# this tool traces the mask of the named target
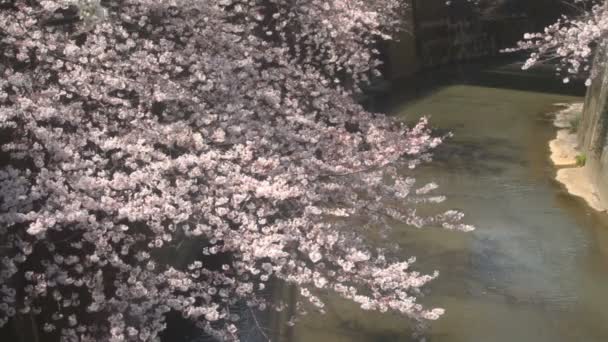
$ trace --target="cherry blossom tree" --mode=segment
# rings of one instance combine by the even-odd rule
[[[301,303],[323,311],[322,293],[329,292],[354,301],[366,310],[393,311],[419,321],[438,319],[443,309],[422,307],[416,300],[422,287],[437,276],[412,270],[414,260],[396,261],[383,249],[365,245],[367,231],[381,231],[397,220],[416,227],[431,225],[467,231],[473,228],[461,223],[462,213],[451,211],[420,215],[415,208],[444,200],[433,192],[435,184],[418,185],[405,171],[429,159],[431,150],[443,139],[432,135],[425,118],[411,127],[380,114],[366,111],[352,98],[380,65],[373,47],[377,39],[389,39],[399,26],[403,5],[399,0],[5,0],[0,2],[0,239],[0,326],[18,314],[34,315],[49,337],[69,341],[156,341],[166,326],[165,313],[177,312],[220,340],[238,340],[238,315],[229,309],[240,302],[255,310],[282,310],[281,303],[270,303],[257,293],[273,280],[298,285]],[[196,254],[185,250],[184,245],[196,245]]]
[[[573,0],[566,3],[569,11],[553,24],[546,27],[543,32],[533,33],[526,33],[523,40],[519,42],[517,47],[506,51],[530,50],[531,54],[524,66],[524,70],[541,63],[553,63],[556,67],[556,71],[563,76],[564,83],[569,83],[571,75],[587,75],[586,85],[590,86],[593,75],[592,64],[594,52],[605,48],[608,29],[608,14],[606,10],[606,2],[602,0]]]

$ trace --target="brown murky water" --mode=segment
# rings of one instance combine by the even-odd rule
[[[385,99],[392,113],[409,120],[421,115],[431,115],[431,123],[439,129],[452,131],[455,135],[439,149],[434,162],[416,171],[419,178],[436,181],[448,198],[447,205],[463,210],[477,230],[468,234],[443,231],[435,229],[416,230],[403,226],[395,226],[392,239],[401,243],[403,257],[418,256],[420,270],[440,270],[441,276],[430,287],[430,293],[423,302],[446,308],[447,314],[429,327],[425,334],[426,342],[558,342],[565,341],[608,342],[608,217],[590,210],[581,200],[570,196],[553,179],[555,171],[548,158],[548,142],[555,134],[549,113],[555,110],[554,103],[580,101],[579,97],[558,94],[567,90],[555,80],[548,80],[533,74],[522,74],[511,66],[489,68],[473,75],[452,71],[440,75],[415,91],[406,88]],[[413,341],[411,330],[407,321],[400,317],[366,312],[352,304],[330,297],[327,315],[310,314],[292,329],[285,330],[277,340],[293,342],[368,342]]]

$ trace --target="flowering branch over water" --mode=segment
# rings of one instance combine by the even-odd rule
[[[433,184],[419,187],[401,171],[428,160],[441,139],[432,135],[425,118],[412,128],[362,108],[351,97],[378,70],[377,52],[370,48],[376,39],[389,39],[399,21],[403,5],[397,0],[368,1],[188,0],[14,1],[0,3],[0,139],[2,167],[0,171],[0,325],[19,312],[38,314],[46,332],[67,341],[158,341],[168,312],[175,310],[221,340],[237,340],[239,316],[230,311],[232,304],[245,302],[251,308],[263,309],[271,304],[255,294],[274,278],[299,285],[301,297],[322,311],[321,292],[330,291],[359,303],[363,309],[399,312],[416,320],[437,319],[443,310],[425,308],[415,301],[421,287],[437,276],[412,271],[411,262],[396,261],[363,243],[364,229],[384,227],[396,219],[418,227],[437,224],[448,229],[470,230],[456,211],[420,217],[412,204],[443,201],[442,196],[432,196]],[[195,255],[181,247],[192,241],[198,248]],[[397,201],[400,205],[382,205],[383,201]]]
[[[519,42],[517,47],[506,51],[530,50],[531,53],[523,68],[527,69],[537,64],[550,62],[556,64],[556,71],[563,76],[564,83],[568,83],[571,75],[589,75],[585,85],[590,85],[593,76],[592,63],[594,52],[605,46],[605,40],[608,29],[608,14],[606,10],[606,2],[602,0],[575,0],[570,2],[565,2],[572,13],[571,15],[564,15],[555,23],[545,28],[544,32],[534,33],[526,33],[523,40]]]

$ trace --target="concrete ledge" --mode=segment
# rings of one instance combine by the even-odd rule
[[[568,192],[570,194],[584,199],[590,207],[597,211],[604,211],[608,210],[607,204],[600,200],[599,196],[595,190],[595,186],[592,184],[587,167],[575,167],[573,168],[563,168],[558,170],[557,173],[556,180],[563,184]]]
[[[551,154],[551,161],[557,166],[576,166],[576,158],[580,153],[578,149],[577,136],[575,133],[571,133],[569,129],[560,129],[557,133],[557,137],[549,143]]]
[[[608,205],[601,200],[591,179],[590,173],[587,167],[581,167],[577,166],[576,156],[581,155],[578,144],[576,133],[572,132],[571,123],[575,120],[577,115],[581,115],[582,111],[582,104],[576,103],[567,106],[555,114],[554,125],[559,128],[556,138],[549,143],[551,154],[551,159],[554,165],[562,167],[557,171],[556,180],[564,185],[569,194],[579,197],[585,200],[588,205],[595,210],[600,211],[604,211],[608,210]]]

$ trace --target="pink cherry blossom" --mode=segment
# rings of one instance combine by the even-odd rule
[[[569,8],[573,9],[572,14],[564,15],[553,24],[546,27],[543,32],[533,33],[526,33],[516,48],[506,49],[507,52],[523,50],[530,51],[530,55],[523,67],[525,69],[544,63],[554,64],[557,74],[562,75],[563,83],[570,83],[570,75],[575,75],[588,77],[585,83],[587,86],[591,85],[591,80],[595,75],[592,64],[596,51],[602,51],[607,47],[605,38],[608,31],[608,14],[605,0],[572,0]],[[601,52],[597,58],[603,58]]]
[[[430,159],[430,151],[443,140],[431,134],[426,118],[411,127],[383,115],[366,111],[353,97],[378,71],[378,56],[372,45],[379,39],[389,39],[398,28],[404,4],[397,0],[264,1],[260,0],[16,0],[0,4],[0,211],[0,326],[18,312],[38,314],[44,331],[65,341],[158,341],[168,312],[177,312],[220,340],[238,340],[233,304],[243,303],[254,309],[283,309],[283,305],[269,302],[255,291],[273,280],[299,285],[301,301],[323,311],[322,294],[327,291],[359,303],[365,310],[394,311],[416,320],[437,319],[444,311],[416,303],[420,288],[436,277],[410,269],[414,260],[398,261],[365,244],[365,230],[387,228],[395,219],[417,226],[431,225],[464,230],[472,228],[461,223],[462,215],[454,211],[419,217],[413,204],[439,202],[444,198],[430,194],[436,185],[419,186],[402,172]]]

